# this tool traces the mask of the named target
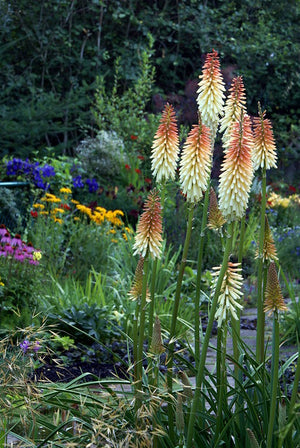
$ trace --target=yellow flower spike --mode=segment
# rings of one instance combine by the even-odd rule
[[[156,316],[155,319],[153,327],[152,339],[151,344],[150,350],[153,354],[158,355],[162,354],[165,350],[164,346],[163,345],[161,333],[161,324],[158,316]]]
[[[145,257],[148,251],[152,258],[160,258],[161,254],[162,238],[162,225],[161,206],[159,196],[157,191],[153,189],[149,194],[144,206],[144,210],[140,218],[137,226],[137,230],[135,238],[135,242],[133,247],[134,251],[134,255],[139,254]]]
[[[159,127],[154,137],[154,141],[152,147],[151,159],[152,159],[151,167],[153,175],[158,183],[159,183],[170,178],[175,179],[176,166],[179,155],[179,142],[178,131],[175,113],[172,105],[167,104],[163,112]]]
[[[265,232],[264,236],[263,255],[263,261],[265,262],[274,260],[278,260],[277,253],[274,241],[272,234],[267,217],[266,215],[265,218]],[[259,254],[257,249],[256,254],[256,258],[258,258]]]
[[[210,129],[202,124],[200,119],[199,125],[194,125],[188,136],[183,148],[183,151],[180,163],[180,182],[183,193],[189,202],[196,203],[202,199],[203,194],[206,190],[210,171],[212,154],[210,136]]]
[[[210,193],[210,200],[209,205],[208,220],[207,227],[213,230],[218,230],[223,226],[226,221],[223,216],[218,206],[218,203],[216,194],[213,188],[211,188]]]
[[[240,120],[242,111],[245,113],[246,111],[246,99],[245,90],[242,77],[238,76],[233,79],[225,105],[224,110],[224,115],[220,121],[220,132],[224,132],[222,137],[223,145],[225,148],[228,146],[233,125],[236,121]]]
[[[204,124],[210,128],[212,133],[212,140],[214,140],[216,135],[219,119],[223,112],[224,96],[225,87],[220,69],[220,64],[217,51],[213,50],[212,53],[207,54],[202,73],[199,77],[200,78],[197,101],[199,110]]]
[[[224,161],[221,168],[219,191],[219,207],[225,219],[229,222],[240,219],[245,213],[248,202],[251,185],[253,177],[253,168],[251,158],[251,153],[253,145],[253,138],[249,116],[242,114],[241,120],[237,122],[233,126],[228,148],[225,151]]]
[[[271,261],[268,271],[266,287],[265,291],[264,312],[270,314],[276,311],[286,311],[287,307],[284,302],[282,293],[277,274],[275,263]]]
[[[142,294],[143,275],[144,261],[144,257],[140,256],[136,269],[134,278],[133,283],[131,289],[128,294],[129,298],[132,300],[136,300],[140,298]],[[149,301],[150,299],[150,294],[148,288],[147,289],[146,296],[146,300]]]
[[[236,320],[238,319],[236,309],[242,309],[243,307],[239,302],[243,294],[241,290],[243,282],[242,274],[240,274],[241,268],[241,263],[236,263],[228,262],[227,270],[224,276],[220,292],[218,299],[218,308],[215,317],[218,321],[218,326],[221,326],[223,321],[225,321],[228,316],[228,312]],[[213,268],[214,272],[213,274],[214,280],[213,289],[215,288],[219,275],[221,267]]]
[[[268,169],[277,167],[277,158],[275,142],[272,127],[270,120],[265,118],[266,111],[262,112],[259,104],[258,103],[259,111],[259,117],[254,117],[254,145],[252,155],[254,170],[257,170],[259,167]]]

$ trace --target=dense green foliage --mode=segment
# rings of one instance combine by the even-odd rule
[[[279,155],[284,165],[296,158],[299,145],[299,128],[297,124],[299,116],[299,42],[297,38],[297,27],[299,16],[299,1],[262,0],[230,1],[189,1],[171,2],[167,0],[151,2],[136,0],[89,1],[85,0],[28,2],[24,0],[0,0],[1,39],[0,112],[1,121],[0,140],[2,154],[29,155],[34,151],[45,154],[45,148],[54,147],[57,154],[71,153],[87,132],[91,134],[95,123],[90,111],[97,85],[96,80],[99,75],[104,80],[108,90],[113,89],[115,64],[118,59],[120,82],[117,89],[120,95],[137,82],[143,51],[148,48],[149,34],[153,39],[152,63],[156,71],[154,93],[167,94],[183,94],[187,81],[198,77],[206,53],[214,47],[220,54],[227,84],[233,73],[242,73],[247,91],[249,112],[255,114],[258,99],[271,112],[273,120],[277,120],[277,137],[280,141]],[[99,94],[97,100],[99,107],[100,101]]]

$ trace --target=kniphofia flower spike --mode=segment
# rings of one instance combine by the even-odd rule
[[[207,189],[207,185],[210,172],[211,162],[211,152],[210,129],[206,126],[202,124],[200,119],[199,125],[194,125],[188,136],[183,148],[183,151],[180,163],[180,182],[183,193],[189,202],[196,203],[201,200],[203,193]]]
[[[219,207],[225,219],[229,222],[239,219],[244,215],[247,206],[251,184],[253,176],[253,168],[251,158],[251,152],[253,144],[253,139],[250,120],[249,116],[242,114],[241,120],[235,123],[233,127],[228,147],[225,151],[225,156],[221,170],[219,192]]]
[[[276,270],[275,262],[271,262],[268,271],[266,288],[265,293],[264,311],[271,313],[274,311],[286,311],[287,309],[283,297]]]
[[[257,170],[259,167],[268,169],[277,167],[277,159],[275,142],[272,127],[270,120],[265,118],[266,111],[262,112],[259,104],[258,103],[259,113],[259,117],[254,117],[254,143],[252,155],[254,170]]]
[[[133,249],[135,250],[134,254],[140,254],[143,258],[149,253],[152,258],[160,258],[162,242],[162,225],[161,206],[159,196],[157,191],[153,189],[149,194],[144,206],[144,210],[140,218],[137,228]]]
[[[175,112],[171,104],[167,104],[164,109],[159,127],[154,137],[154,141],[152,147],[152,152],[151,156],[152,162],[151,166],[152,172],[158,183],[168,179],[175,179],[176,166],[179,154],[179,144],[178,131]]]
[[[220,69],[220,64],[217,51],[213,50],[212,52],[207,54],[202,73],[199,77],[200,78],[197,101],[199,110],[200,111],[203,123],[211,129],[212,135],[212,139],[214,141],[217,130],[219,119],[223,112],[224,96],[225,87]]]

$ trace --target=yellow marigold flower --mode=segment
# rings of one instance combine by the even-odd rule
[[[151,156],[152,162],[151,166],[152,172],[158,183],[169,178],[174,179],[175,177],[176,165],[179,154],[179,140],[175,112],[172,105],[167,104],[164,109],[159,127],[154,137],[154,141],[152,147],[152,152]]]
[[[208,216],[208,222],[207,227],[213,230],[218,230],[223,226],[226,221],[223,216],[218,206],[217,197],[215,192],[213,188],[211,188],[210,193],[209,211]]]
[[[135,272],[135,274],[132,286],[128,294],[129,298],[132,300],[137,300],[141,297],[142,293],[143,275],[144,261],[144,257],[140,256]],[[146,296],[146,300],[149,301],[150,294],[148,289],[147,287]]]
[[[103,214],[107,213],[106,212],[106,209],[102,207],[97,206],[95,210]]]
[[[127,237],[126,233],[122,233],[122,236],[125,241],[128,241],[128,237]]]
[[[265,232],[264,236],[263,253],[263,261],[265,262],[273,260],[278,260],[276,249],[274,241],[272,234],[267,217],[266,215],[265,218]],[[256,257],[257,259],[259,255],[259,251],[257,249],[256,253]]]
[[[111,229],[110,228],[109,233],[114,234],[116,233],[116,230],[115,229]]]
[[[183,151],[180,163],[180,181],[182,190],[189,202],[196,203],[202,199],[203,193],[207,189],[207,185],[210,172],[212,151],[211,152],[210,129],[204,125],[200,121],[198,125],[194,125],[188,136],[183,148]]]
[[[232,129],[233,126],[236,121],[240,120],[242,111],[246,113],[246,99],[245,90],[242,77],[238,76],[233,79],[225,105],[224,110],[224,115],[220,121],[220,132],[224,132],[222,139],[224,147],[227,147],[229,142]]]
[[[70,188],[62,187],[60,190],[61,193],[66,194],[71,194],[72,192],[72,190]]]
[[[51,211],[54,213],[65,213],[65,210],[61,208],[55,208]]]
[[[133,230],[131,228],[127,227],[125,227],[126,232],[131,233],[133,233]]]
[[[266,112],[262,112],[259,104],[259,117],[254,117],[254,145],[252,155],[254,170],[257,170],[259,167],[268,169],[277,167],[277,159],[275,142],[271,123],[269,119],[265,119]]]
[[[95,214],[91,215],[91,219],[97,224],[101,225],[104,221],[105,220],[104,215],[100,213],[95,212],[93,213]]]
[[[150,349],[150,350],[153,354],[158,355],[162,354],[165,350],[162,339],[161,330],[161,324],[158,316],[156,316],[155,319],[153,327],[152,338]]]
[[[60,218],[54,218],[54,222],[57,223],[58,223],[62,224],[63,222],[64,221]]]
[[[242,310],[243,306],[239,302],[243,294],[241,290],[243,281],[242,275],[240,274],[241,268],[241,264],[229,262],[228,265],[227,270],[224,276],[218,300],[218,308],[215,317],[218,321],[218,326],[221,326],[222,322],[225,321],[228,316],[229,312],[236,321],[238,318],[236,311],[237,308]],[[215,288],[218,278],[220,272],[221,266],[219,267],[213,268],[215,272],[211,275],[215,276],[213,288]]]
[[[92,216],[92,210],[88,207],[85,206],[81,204],[77,204],[76,207],[78,210],[87,215],[91,218]]]
[[[35,261],[39,261],[42,257],[42,253],[39,251],[34,251],[32,255],[33,260]]]
[[[267,281],[265,292],[264,310],[267,314],[268,311],[271,315],[272,312],[285,311],[287,310],[283,297],[276,270],[275,262],[271,262],[268,270]]]
[[[57,203],[62,201],[61,200],[61,199],[52,194],[48,193],[46,193],[44,197],[40,200],[43,200],[47,202]]]
[[[74,217],[74,221],[80,221],[80,218],[78,217]]]
[[[36,203],[37,204],[33,204],[33,208],[39,209],[38,208],[42,210],[46,207],[42,204]]]
[[[4,284],[1,280],[1,276],[0,278],[0,286],[4,286]]]
[[[253,170],[251,158],[251,152],[253,144],[253,137],[249,117],[245,114],[240,121],[235,123],[232,132],[228,148],[225,151],[225,157],[221,169],[219,192],[219,207],[225,219],[229,222],[241,218],[244,214],[247,206],[251,184],[253,176]]]
[[[79,201],[72,199],[71,198],[71,202],[76,205],[80,204]]]
[[[202,118],[204,124],[210,128],[212,133],[212,139],[214,141],[219,121],[219,116],[221,116],[223,111],[224,95],[225,88],[220,69],[220,64],[217,51],[213,50],[212,53],[207,54],[202,73],[199,77],[200,78],[197,101]]]
[[[117,215],[124,216],[124,212],[120,210],[114,210],[113,213],[114,216],[119,216]]]
[[[138,253],[144,257],[145,257],[148,251],[152,258],[158,258],[161,256],[162,236],[162,227],[161,206],[158,194],[156,190],[152,190],[149,194],[144,206],[144,211],[139,220],[133,248],[135,250],[134,255]]]
[[[42,211],[41,210],[40,215],[49,215],[49,212],[47,211]]]

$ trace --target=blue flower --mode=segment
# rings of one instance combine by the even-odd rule
[[[84,184],[82,180],[82,177],[83,176],[79,175],[72,179],[72,180],[74,188],[83,188],[84,186]]]
[[[22,350],[24,354],[25,354],[28,349],[30,345],[30,342],[28,340],[24,340],[20,345],[20,347]]]
[[[99,186],[96,180],[94,178],[92,179],[87,179],[86,182],[87,186],[88,184],[89,192],[91,193],[96,192],[98,190]]]

